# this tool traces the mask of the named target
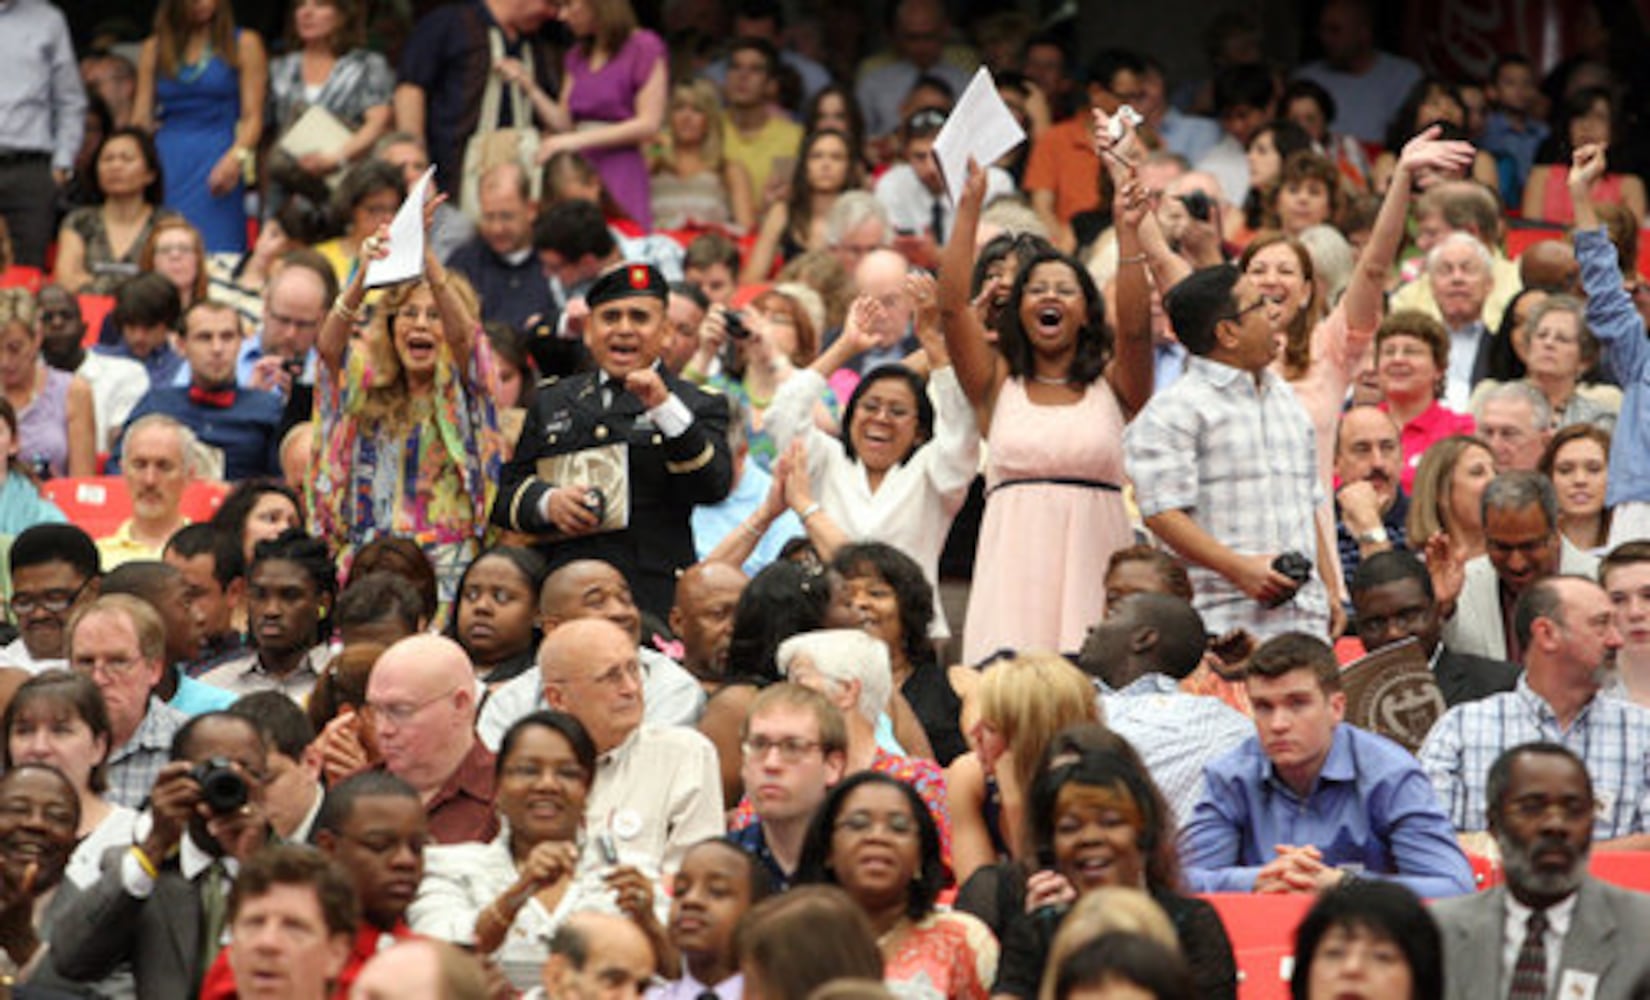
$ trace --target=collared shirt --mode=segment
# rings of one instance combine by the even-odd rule
[[[238,696],[271,690],[282,692],[300,706],[304,705],[320,676],[331,659],[332,651],[328,644],[313,646],[288,674],[277,676],[269,671],[255,650],[240,659],[228,662],[202,675],[201,682],[226,690]]]
[[[610,834],[622,860],[657,878],[676,871],[687,849],[700,840],[722,836],[724,828],[720,765],[714,746],[698,731],[679,727],[659,728],[645,722],[616,747],[600,756],[586,807],[588,832]]]
[[[685,959],[682,964],[682,973],[680,978],[663,985],[656,985],[649,988],[644,995],[645,1000],[709,1000],[708,994],[720,1000],[742,1000],[744,986],[742,974],[737,973],[711,987],[697,980],[688,969]]]
[[[1181,837],[1187,884],[1198,892],[1253,892],[1258,869],[1275,858],[1275,845],[1316,846],[1328,866],[1343,867],[1361,876],[1391,878],[1427,898],[1463,894],[1475,890],[1471,869],[1415,758],[1394,742],[1347,724],[1340,724],[1312,789],[1302,797],[1279,776],[1255,736],[1206,767],[1207,790]]]
[[[1615,249],[1602,226],[1575,232],[1574,242],[1586,297],[1586,319],[1601,347],[1603,360],[1624,392],[1610,455],[1606,493],[1608,507],[1632,501],[1650,501],[1650,376],[1650,340],[1646,336],[1645,323],[1623,285]]]
[[[425,804],[429,836],[434,843],[449,844],[489,840],[498,834],[499,820],[494,808],[495,776],[495,755],[479,740],[473,740],[469,751],[439,789]],[[380,763],[375,769],[386,769]]]
[[[1032,144],[1022,185],[1027,192],[1047,191],[1054,195],[1054,215],[1067,224],[1074,215],[1098,207],[1099,191],[1095,181],[1101,163],[1093,146],[1091,113],[1085,110],[1046,129]]]
[[[642,672],[644,723],[660,726],[695,726],[705,705],[705,692],[694,676],[665,654],[642,645],[637,649]],[[543,676],[535,666],[492,691],[481,708],[476,727],[481,740],[490,748],[496,750],[506,730],[516,721],[530,713],[551,708],[543,693]]]
[[[874,194],[887,210],[894,230],[918,233],[929,232],[938,243],[949,238],[956,210],[944,192],[933,192],[924,184],[910,163],[897,163],[876,179]],[[1014,194],[1015,188],[1012,178],[1002,168],[991,166],[987,168],[987,189],[983,204],[989,204],[996,198]],[[933,228],[936,210],[942,228],[936,232]]]
[[[96,541],[102,569],[105,573],[127,562],[143,560],[158,560],[162,557],[163,546],[152,546],[138,541],[132,534],[134,519],[128,519],[119,526],[114,533]],[[184,518],[178,527],[187,526],[190,522]]]
[[[199,677],[213,669],[231,661],[244,659],[252,648],[245,635],[237,631],[231,631],[207,640],[199,656],[180,665],[184,673],[191,677]]]
[[[1551,994],[1562,964],[1562,946],[1575,912],[1578,894],[1573,892],[1563,900],[1544,910],[1548,923],[1541,937],[1547,961],[1545,969],[1547,994]],[[1533,911],[1508,892],[1504,897],[1506,908],[1501,950],[1502,982],[1511,983],[1518,956],[1528,932],[1528,921]]]
[[[150,352],[146,357],[136,357],[123,339],[111,344],[97,344],[93,349],[96,353],[134,361],[142,365],[152,386],[171,386],[184,362],[182,356],[168,345],[163,344]]]
[[[1482,319],[1449,331],[1450,343],[1443,403],[1456,411],[1465,411],[1469,406],[1473,381],[1473,372],[1482,341],[1489,334]]]
[[[0,666],[20,668],[32,674],[38,674],[47,670],[68,668],[67,660],[61,657],[37,659],[30,653],[23,637],[20,636],[0,649]]]
[[[1464,833],[1486,828],[1485,778],[1495,759],[1505,750],[1527,742],[1550,741],[1566,746],[1583,760],[1593,784],[1595,803],[1594,841],[1601,841],[1650,831],[1650,710],[1619,699],[1593,697],[1565,730],[1545,700],[1530,688],[1527,675],[1520,675],[1514,690],[1452,707],[1433,727],[1417,755],[1453,825]]]
[[[224,460],[223,479],[232,482],[279,473],[279,429],[285,405],[279,394],[258,389],[230,388],[230,404],[223,407],[210,406],[191,399],[189,388],[158,387],[151,389],[129,414],[128,425],[148,415],[159,414],[173,418],[191,430],[199,441],[221,452]],[[119,474],[123,458],[123,441],[115,447],[106,466],[109,475]]]
[[[1217,698],[1181,693],[1176,681],[1160,672],[1143,675],[1122,689],[1102,695],[1106,725],[1133,744],[1174,813],[1177,827],[1185,824],[1204,792],[1204,766],[1255,734],[1252,720]]]
[[[1436,400],[1427,408],[1400,428],[1400,441],[1403,466],[1399,484],[1404,491],[1410,491],[1422,456],[1430,446],[1443,438],[1457,434],[1473,434],[1476,428],[1474,419],[1470,414],[1457,412],[1444,406]],[[1384,411],[1389,409],[1384,401],[1378,407]]]
[[[1126,465],[1144,518],[1175,510],[1183,511],[1218,542],[1240,554],[1279,554],[1293,551],[1317,564],[1317,512],[1322,492],[1317,474],[1314,425],[1287,383],[1271,370],[1263,370],[1259,384],[1248,372],[1202,357],[1191,357],[1184,375],[1165,391],[1156,395],[1124,432]],[[1196,605],[1212,635],[1243,627],[1261,639],[1293,629],[1326,636],[1328,623],[1327,591],[1316,572],[1290,602],[1268,610],[1220,574],[1199,566],[1190,566]]]
[[[769,874],[774,892],[782,892],[790,888],[795,873],[786,871],[772,851],[766,839],[760,818],[754,818],[748,825],[728,833],[727,840],[749,853],[758,861]]]
[[[189,716],[226,709],[236,701],[236,694],[188,676],[180,671],[177,676],[178,683],[175,693],[167,704]]]
[[[1547,124],[1534,116],[1528,116],[1522,124],[1515,124],[1512,118],[1503,110],[1492,110],[1485,117],[1484,128],[1476,143],[1480,148],[1496,157],[1504,204],[1513,205],[1521,204],[1522,192],[1532,168],[1538,151],[1552,132]]]
[[[54,169],[71,169],[81,146],[87,101],[66,19],[56,5],[40,0],[14,0],[0,8],[0,61],[7,69],[0,77],[0,149],[49,153]]]
[[[145,714],[131,738],[109,753],[107,767],[108,788],[104,797],[114,804],[138,808],[145,802],[161,769],[169,761],[172,738],[189,717],[163,702],[151,693]]]
[[[220,862],[230,882],[238,877],[239,861],[233,856],[215,854],[196,842],[193,833],[186,830],[180,841],[177,859],[180,874],[187,880],[192,882],[215,862]],[[153,893],[157,881],[147,873],[131,853],[121,855],[121,883],[127,894],[137,899],[147,900]],[[138,843],[146,835],[152,818],[147,813],[140,815],[133,833],[134,843]],[[165,863],[162,859],[150,859],[157,865]]]

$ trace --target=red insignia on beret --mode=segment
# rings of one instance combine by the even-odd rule
[[[630,286],[636,290],[645,290],[649,287],[650,281],[649,268],[645,265],[632,265],[629,270],[629,278]]]

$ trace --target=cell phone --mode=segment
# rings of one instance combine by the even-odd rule
[[[282,370],[292,379],[295,380],[303,374],[305,367],[305,363],[303,359],[284,359],[281,365]]]
[[[1052,846],[1046,845],[1038,848],[1036,854],[1037,865],[1039,870],[1052,871],[1056,869],[1056,860]]]
[[[789,182],[795,170],[797,162],[797,157],[792,155],[774,156],[770,167],[770,179],[777,177]]]
[[[1198,221],[1207,223],[1210,219],[1213,205],[1207,194],[1200,190],[1193,190],[1187,194],[1178,196],[1188,213]]]

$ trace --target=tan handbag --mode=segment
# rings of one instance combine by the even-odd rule
[[[466,142],[462,164],[459,202],[462,209],[475,220],[480,220],[479,191],[481,177],[492,167],[509,162],[519,163],[528,177],[531,197],[536,200],[540,196],[542,177],[536,162],[540,133],[532,126],[531,107],[524,88],[515,84],[506,84],[497,73],[489,69],[476,130]],[[496,28],[489,28],[490,68],[505,56],[502,33]],[[510,93],[513,127],[497,128],[502,93],[507,85]],[[530,55],[523,61],[531,81],[533,72],[533,63]]]

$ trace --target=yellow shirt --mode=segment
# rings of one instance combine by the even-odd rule
[[[761,129],[751,135],[742,134],[730,119],[724,119],[723,150],[727,158],[742,165],[750,176],[753,194],[760,198],[776,160],[788,159],[794,162],[799,153],[803,132],[801,126],[775,113]]]
[[[1483,318],[1487,331],[1492,335],[1499,330],[1505,309],[1510,301],[1522,288],[1518,265],[1498,252],[1492,256],[1492,268],[1493,286],[1484,303]],[[1440,310],[1434,298],[1429,279],[1424,276],[1400,287],[1392,296],[1389,310],[1416,309],[1442,321]]]
[[[132,536],[133,519],[128,519],[112,534],[95,542],[100,556],[101,569],[105,573],[125,563],[142,560],[160,560],[164,546],[151,547],[138,541]],[[188,519],[184,519],[179,528],[190,523]]]

